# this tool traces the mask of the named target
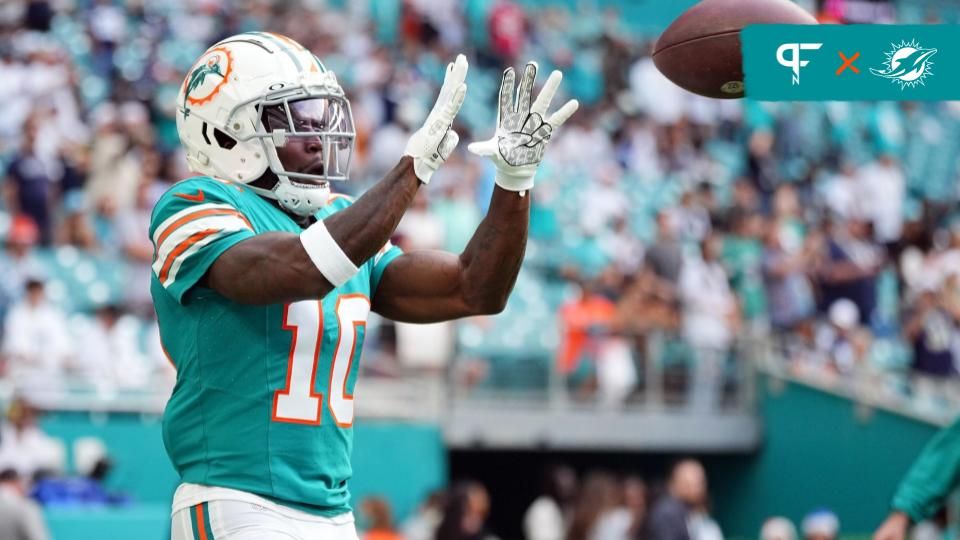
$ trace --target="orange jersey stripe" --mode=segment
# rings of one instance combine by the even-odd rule
[[[205,527],[203,511],[203,504],[199,504],[194,507],[195,508],[197,527],[199,536],[199,540],[208,540],[206,531]]]
[[[158,253],[161,245],[175,230],[188,223],[201,218],[209,216],[222,215],[233,215],[242,219],[248,227],[252,230],[253,228],[249,221],[243,214],[238,211],[233,209],[214,208],[210,209],[199,210],[186,215],[169,225],[159,236],[155,246]]]
[[[174,262],[180,255],[192,246],[211,235],[221,232],[215,229],[206,229],[195,233],[179,244],[169,253],[165,262],[159,274],[159,279],[162,284],[165,281]]]

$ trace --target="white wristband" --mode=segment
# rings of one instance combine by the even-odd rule
[[[300,234],[301,243],[311,260],[324,277],[335,287],[340,287],[355,275],[359,270],[343,251],[328,231],[323,221],[319,220]]]

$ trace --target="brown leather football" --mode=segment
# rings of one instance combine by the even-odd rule
[[[712,98],[741,98],[745,95],[740,36],[740,32],[747,24],[818,24],[813,16],[789,0],[703,0],[682,14],[661,34],[654,48],[653,59],[656,66],[665,76],[679,86],[689,91]]]

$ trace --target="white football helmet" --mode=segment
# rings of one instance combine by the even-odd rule
[[[328,201],[330,180],[347,181],[355,140],[355,132],[350,104],[335,77],[314,54],[286,36],[261,32],[248,32],[224,39],[207,50],[188,72],[177,98],[177,129],[191,169],[199,173],[245,184],[260,178],[269,168],[279,180],[271,189],[247,186],[264,197],[277,200],[284,209],[301,216],[312,215]],[[312,138],[322,144],[319,161],[305,171],[286,171],[276,150],[298,136]],[[316,183],[302,183],[297,179],[309,179]]]

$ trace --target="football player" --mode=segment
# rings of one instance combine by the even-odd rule
[[[191,169],[201,175],[178,182],[160,198],[153,212],[150,233],[155,249],[151,289],[165,349],[177,369],[177,381],[163,418],[164,445],[182,480],[173,501],[172,536],[176,539],[356,539],[348,493],[355,386],[367,315],[372,310],[393,320],[423,323],[501,311],[513,286],[524,254],[534,176],[552,133],[578,108],[573,100],[549,115],[547,109],[562,77],[553,71],[535,100],[532,95],[537,66],[527,64],[516,89],[514,69],[505,70],[499,97],[498,123],[492,139],[470,145],[470,150],[495,162],[497,185],[487,214],[462,254],[425,251],[403,253],[388,241],[421,185],[426,185],[459,141],[451,126],[465,96],[468,64],[462,55],[448,66],[440,93],[422,128],[412,135],[398,164],[356,201],[330,193],[330,182],[348,180],[355,136],[350,104],[333,73],[314,55],[288,37],[252,31],[227,38],[208,49],[188,73],[178,97],[177,127]]]

